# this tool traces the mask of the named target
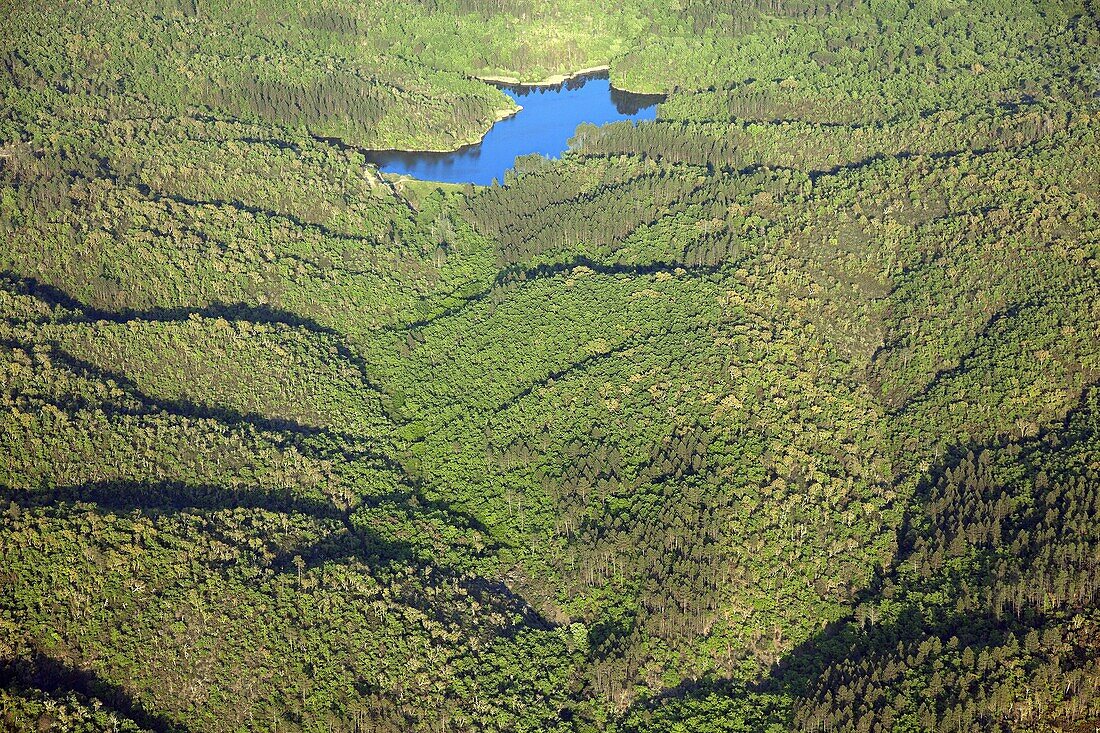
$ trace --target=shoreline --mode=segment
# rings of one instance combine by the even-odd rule
[[[516,104],[514,108],[511,109],[497,110],[495,122],[499,122],[512,117],[516,115],[524,109],[522,105]]]
[[[610,64],[585,68],[565,74],[557,74],[535,82],[523,82],[514,77],[502,76],[474,76],[470,77],[489,84],[510,87],[521,87],[533,89],[560,86],[572,80],[586,76],[600,74],[610,74]],[[421,153],[442,154],[456,153],[479,144],[497,123],[515,116],[524,109],[522,105],[516,104],[515,108],[496,110],[494,119],[485,130],[472,141],[459,144],[449,148],[386,148],[382,149],[360,148],[362,152],[369,154],[417,154]],[[611,84],[612,89],[626,93],[644,96],[665,96],[644,92],[638,92],[617,87]]]
[[[606,74],[610,77],[610,64],[603,65],[586,68],[565,74],[557,74],[538,81],[528,82],[520,81],[517,77],[489,75],[481,76],[475,75],[471,78],[499,87],[517,87],[531,89],[562,86],[568,82],[585,76]],[[611,90],[642,96],[667,96],[667,92],[660,92],[640,91],[618,86],[610,81]]]
[[[537,87],[557,86],[581,76],[610,71],[610,65],[606,64],[582,69],[569,73],[552,75],[540,81],[526,82],[515,77],[490,75],[480,76],[473,76],[478,80],[493,84],[501,84],[510,86]]]
[[[496,110],[494,118],[487,129],[471,142],[465,142],[449,148],[358,148],[360,152],[367,155],[374,154],[426,153],[443,154],[458,152],[464,149],[472,147],[483,141],[485,137],[495,124],[502,121],[513,117],[523,110],[523,106],[517,104],[515,108]]]

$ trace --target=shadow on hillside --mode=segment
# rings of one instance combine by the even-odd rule
[[[754,694],[780,696],[790,701],[818,702],[813,695],[831,687],[824,675],[844,665],[852,669],[864,661],[881,660],[897,652],[899,644],[936,639],[946,648],[954,638],[959,647],[983,648],[1008,642],[1009,634],[1019,638],[1042,624],[1046,616],[1037,609],[1021,608],[998,614],[992,610],[956,611],[953,604],[946,602],[931,612],[921,604],[903,606],[889,622],[875,622],[849,615],[826,625],[821,631],[785,654],[763,678],[747,686],[734,679],[689,680],[636,703],[626,714],[643,718],[671,702],[699,702],[713,696],[751,698]],[[913,555],[919,537],[927,533],[923,520],[933,487],[984,451],[1014,451],[1013,461],[1025,466],[1029,453],[1040,453],[1096,440],[1095,431],[1074,418],[1085,414],[1096,420],[1092,407],[1087,403],[1089,392],[1098,386],[1084,388],[1080,401],[1065,417],[1035,437],[960,445],[926,474],[917,487],[913,502],[897,530],[898,553],[887,571],[877,570],[867,585],[852,601],[852,609],[890,598],[896,603],[904,601],[897,589],[909,587],[898,574],[899,566]],[[983,587],[996,581],[991,577],[980,577],[967,592],[979,598]],[[996,547],[978,545],[979,553],[991,556],[998,551]],[[950,547],[938,546],[925,550],[950,556]],[[794,721],[778,718],[771,723],[790,728]],[[636,730],[627,725],[625,733]]]
[[[41,282],[34,278],[21,276],[9,271],[0,271],[0,289],[16,294],[35,298],[51,306],[84,313],[88,310],[85,305],[61,289]]]
[[[694,277],[703,277],[717,273],[726,265],[697,265],[675,262],[655,262],[636,264],[606,264],[581,255],[565,262],[545,263],[529,267],[522,264],[512,264],[500,269],[488,286],[473,292],[464,294],[457,290],[440,298],[443,303],[458,299],[456,304],[442,309],[433,314],[414,321],[398,323],[383,328],[388,331],[416,331],[441,320],[458,314],[471,305],[478,303],[507,287],[534,280],[554,278],[571,272],[581,266],[601,275],[640,277],[663,273],[671,273],[680,270]]]
[[[135,512],[154,517],[191,511],[262,510],[276,513],[301,515],[328,525],[334,532],[312,545],[289,548],[281,552],[271,566],[279,572],[296,572],[291,560],[298,555],[310,566],[353,557],[372,564],[408,561],[413,557],[413,546],[381,539],[373,532],[354,523],[349,512],[340,509],[324,498],[299,496],[288,490],[235,489],[212,485],[196,485],[170,481],[158,482],[115,480],[103,482],[29,490],[0,490],[0,503],[13,502],[22,509],[71,506],[74,502],[92,504],[101,513],[126,515]],[[230,544],[240,543],[220,538]]]
[[[270,562],[258,561],[278,574],[291,575],[330,563],[359,562],[374,571],[395,565],[413,569],[424,588],[444,593],[457,586],[466,590],[481,606],[518,620],[502,632],[507,635],[524,628],[549,628],[553,626],[526,601],[503,582],[453,569],[437,558],[426,558],[424,548],[380,535],[358,519],[358,510],[387,501],[400,501],[404,496],[397,494],[371,498],[360,507],[345,512],[323,498],[297,496],[292,491],[236,489],[207,485],[190,485],[179,482],[145,482],[120,480],[33,490],[0,490],[0,505],[14,504],[21,511],[34,508],[55,508],[64,513],[76,501],[93,505],[98,513],[129,515],[136,511],[151,517],[170,515],[197,510],[260,510],[304,516],[327,525],[332,531],[312,543],[281,549]],[[456,623],[460,616],[434,603],[435,593],[412,592],[394,597],[441,622]],[[222,536],[215,528],[208,528],[208,537],[238,548],[241,556],[227,565],[258,560],[258,554],[247,538]],[[422,517],[441,515],[458,523],[453,526],[468,527],[463,515],[442,502],[421,503]]]
[[[31,352],[36,345],[50,345],[49,358],[52,363],[60,365],[77,375],[91,381],[112,382],[124,389],[128,396],[142,404],[139,410],[129,410],[104,404],[82,405],[88,409],[99,409],[110,415],[150,415],[163,413],[196,419],[212,420],[232,429],[253,428],[265,432],[267,438],[277,445],[293,445],[304,454],[319,458],[341,456],[347,460],[373,460],[398,473],[405,474],[405,469],[399,461],[370,443],[383,441],[368,435],[357,435],[322,426],[304,424],[289,418],[271,417],[257,413],[245,413],[228,407],[198,403],[187,399],[162,399],[145,393],[134,381],[124,374],[106,369],[73,355],[52,341],[20,341],[0,338],[0,346]]]
[[[644,346],[651,341],[678,336],[693,336],[709,329],[715,328],[717,324],[711,321],[703,321],[687,328],[661,330],[650,332],[642,332],[625,339],[620,343],[606,350],[594,353],[552,370],[544,376],[522,388],[492,409],[493,414],[499,414],[514,407],[539,389],[602,362],[620,357],[630,350]]]
[[[312,426],[291,420],[244,413],[220,406],[200,405],[190,401],[160,399],[144,394],[130,378],[79,359],[53,343],[8,340],[2,342],[5,346],[29,351],[46,344],[51,362],[92,381],[119,384],[128,398],[115,404],[77,400],[53,405],[77,419],[82,411],[98,411],[109,417],[156,417],[166,414],[214,421],[233,431],[256,429],[262,431],[260,438],[279,448],[291,447],[311,458],[337,461],[391,473],[394,485],[390,491],[348,496],[341,505],[329,497],[309,498],[286,492],[270,492],[213,485],[194,486],[180,481],[117,480],[38,490],[0,490],[0,500],[27,506],[47,506],[76,501],[90,502],[105,512],[170,513],[195,509],[260,509],[301,515],[344,526],[316,544],[287,551],[271,565],[279,572],[298,572],[292,560],[299,556],[308,567],[335,561],[359,561],[371,566],[398,562],[435,570],[440,581],[469,587],[473,593],[498,595],[511,615],[526,619],[538,627],[547,625],[532,607],[499,582],[485,578],[461,577],[439,563],[423,559],[424,548],[383,538],[365,525],[375,517],[402,517],[415,523],[442,524],[479,537],[475,547],[458,550],[481,558],[503,548],[489,528],[474,515],[443,500],[423,495],[420,478],[410,475],[388,442]],[[0,285],[79,313],[77,317],[65,315],[53,322],[125,322],[155,317],[164,320],[183,320],[196,313],[209,316],[244,315],[253,322],[285,323],[336,336],[334,332],[292,315],[266,309],[222,308],[159,310],[141,314],[104,312],[85,306],[58,289],[9,274],[0,274]]]
[[[337,355],[356,369],[365,385],[382,394],[386,392],[375,379],[366,360],[347,345],[344,335],[337,330],[297,313],[260,304],[228,303],[215,302],[202,306],[157,307],[144,309],[105,310],[86,304],[59,288],[9,271],[0,271],[0,288],[19,294],[34,297],[52,306],[75,312],[77,314],[63,314],[48,321],[55,324],[107,322],[119,324],[134,322],[153,322],[160,323],[183,322],[193,317],[246,322],[263,325],[284,326],[304,330],[327,339]]]
[[[12,659],[0,659],[0,687],[17,691],[23,689],[30,691],[38,690],[55,695],[63,695],[72,692],[85,697],[99,700],[109,711],[154,733],[188,733],[189,729],[185,725],[149,711],[140,702],[118,685],[108,682],[93,671],[77,668],[37,651],[28,656]]]
[[[0,503],[13,502],[22,508],[47,507],[76,502],[88,503],[107,513],[128,513],[136,511],[152,516],[195,510],[215,511],[240,509],[302,515],[317,521],[343,525],[339,532],[312,545],[287,550],[272,565],[284,571],[294,556],[300,556],[309,566],[348,559],[357,559],[370,564],[415,561],[418,555],[413,544],[385,539],[363,524],[360,519],[381,508],[402,513],[413,519],[437,520],[459,529],[469,529],[483,538],[483,554],[500,550],[502,546],[493,541],[486,526],[474,517],[444,501],[424,499],[411,491],[395,491],[383,494],[358,497],[352,507],[342,508],[326,497],[301,496],[288,489],[267,490],[191,484],[180,481],[139,481],[123,479],[76,485],[31,489],[0,489]]]
[[[378,244],[375,240],[335,229],[321,222],[304,218],[289,211],[280,211],[248,204],[240,200],[220,199],[197,199],[178,194],[157,191],[143,183],[131,183],[132,187],[140,194],[149,200],[159,203],[171,203],[189,207],[205,207],[234,210],[234,212],[247,214],[259,218],[286,220],[299,229],[315,231],[325,238],[349,243],[355,245],[369,247]]]

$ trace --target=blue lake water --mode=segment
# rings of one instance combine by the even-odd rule
[[[496,123],[479,143],[452,152],[378,151],[368,157],[384,172],[410,175],[420,180],[487,185],[494,179],[502,182],[505,171],[512,168],[517,157],[536,153],[554,160],[567,150],[569,140],[582,122],[600,125],[623,120],[653,120],[656,115],[656,105],[662,98],[656,95],[641,95],[621,91],[611,87],[606,71],[576,78],[554,87],[531,87],[497,85],[523,108],[518,114]]]

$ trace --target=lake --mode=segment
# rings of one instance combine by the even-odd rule
[[[555,160],[568,149],[568,141],[582,122],[600,125],[623,120],[655,120],[657,104],[663,99],[658,95],[641,95],[614,89],[605,71],[578,76],[559,85],[548,87],[494,84],[524,108],[515,115],[496,123],[479,143],[450,152],[380,151],[371,153],[367,158],[384,172],[409,175],[422,180],[452,183],[490,184],[493,180],[502,181],[505,171],[512,168],[517,157],[535,153]]]

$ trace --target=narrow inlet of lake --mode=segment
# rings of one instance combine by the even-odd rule
[[[504,172],[512,168],[517,157],[535,153],[554,160],[568,149],[568,141],[582,122],[600,125],[623,120],[655,120],[657,103],[663,100],[660,95],[643,95],[620,91],[611,87],[607,72],[598,72],[570,79],[559,86],[543,87],[496,84],[523,108],[515,115],[495,123],[479,143],[450,152],[380,151],[369,154],[368,159],[386,173],[402,174],[429,181],[488,185],[494,180],[503,181]]]

